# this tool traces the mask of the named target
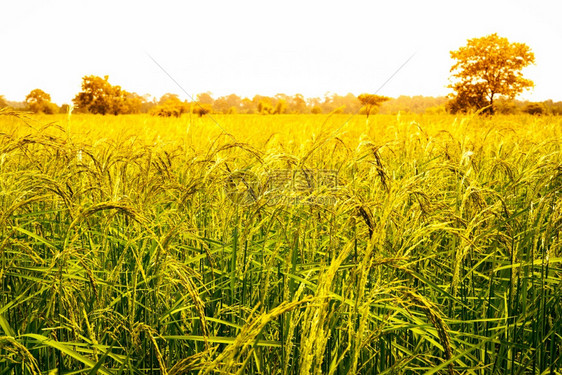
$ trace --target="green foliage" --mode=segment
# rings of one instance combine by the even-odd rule
[[[486,109],[482,112],[494,114],[494,100],[496,96],[502,96],[512,99],[523,91],[534,86],[532,81],[523,77],[522,69],[535,62],[535,56],[528,46],[522,43],[510,43],[506,38],[500,37],[495,33],[484,37],[469,39],[466,46],[450,52],[452,59],[457,60],[451,69],[452,74],[452,83],[448,86],[456,92],[451,95],[451,102],[449,108],[452,113],[474,111]]]
[[[378,127],[366,127],[363,120],[345,115],[221,117],[228,136],[209,118],[194,118],[186,134],[185,120],[144,116],[102,117],[73,115],[72,126],[22,126],[19,119],[0,115],[0,373],[5,374],[172,374],[559,374],[562,370],[562,241],[562,174],[561,119],[553,117],[378,116]],[[337,183],[323,184],[321,171],[337,171]],[[235,199],[238,193],[247,197],[243,205]]]

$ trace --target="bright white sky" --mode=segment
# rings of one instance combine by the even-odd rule
[[[526,69],[526,75],[535,81],[535,89],[519,98],[562,101],[562,21],[562,4],[561,0],[511,1],[480,0],[464,1],[439,0],[335,1],[323,0],[245,1],[149,1],[3,0],[0,9],[0,94],[11,100],[22,101],[32,89],[39,88],[51,94],[53,101],[59,104],[68,103],[79,90],[83,75],[108,75],[111,83],[141,94],[149,93],[158,97],[167,92],[179,93],[181,98],[188,98],[169,77],[149,58],[148,53],[190,94],[209,91],[216,97],[232,93],[244,96],[303,93],[306,97],[321,96],[328,92],[340,94],[374,92],[415,52],[414,57],[378,94],[395,97],[402,95],[446,95],[451,60],[448,52],[465,44],[467,39],[497,32],[510,40],[528,44],[536,54],[536,66]]]

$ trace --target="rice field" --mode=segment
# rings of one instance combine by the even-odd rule
[[[356,116],[338,115],[219,115],[173,119],[141,115],[121,116],[72,115],[26,117],[4,110],[0,114],[0,374],[562,374],[562,117],[503,116],[483,117],[441,115]]]

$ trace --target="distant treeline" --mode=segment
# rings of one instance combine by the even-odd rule
[[[318,114],[341,113],[346,114],[361,113],[365,111],[358,97],[350,93],[346,95],[327,94],[322,98],[306,98],[300,94],[293,95],[279,94],[272,96],[255,95],[253,98],[241,97],[235,94],[213,98],[211,93],[198,94],[195,101],[181,100],[177,94],[168,93],[158,99],[149,95],[141,96],[135,93],[130,93],[117,86],[110,85],[106,77],[89,76],[84,78],[81,92],[77,94],[73,101],[73,113],[125,114],[146,113],[161,116],[180,116],[186,113],[193,113],[201,116],[208,113],[225,114]],[[386,114],[408,113],[423,114],[437,114],[449,112],[449,101],[448,97],[400,96],[381,103],[377,113]],[[539,102],[499,99],[494,103],[496,113],[507,114],[527,113],[537,115],[562,115],[562,102],[554,102],[550,100]],[[19,110],[50,114],[59,113],[68,113],[70,105],[64,104],[60,107],[51,101],[50,95],[39,89],[35,89],[26,98],[24,102],[9,101],[0,95],[0,107],[10,107]]]

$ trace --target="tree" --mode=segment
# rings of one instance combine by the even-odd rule
[[[146,101],[145,97],[133,92],[131,93],[123,90],[124,95],[123,98],[124,104],[126,108],[124,113],[128,113],[133,114],[142,112],[143,105]]]
[[[247,98],[243,98],[241,102],[241,112],[243,113],[252,114],[256,112],[256,108],[253,101],[251,99]]]
[[[59,114],[68,114],[71,109],[70,105],[65,103],[66,104],[62,104],[59,109]]]
[[[271,112],[274,114],[282,114],[286,112],[287,107],[287,103],[285,99],[279,99],[276,104],[274,110]]]
[[[212,106],[209,104],[197,104],[195,108],[193,109],[193,113],[197,114],[199,117],[203,117],[203,116],[212,112]]]
[[[322,112],[322,108],[318,105],[316,105],[312,107],[311,112],[313,114],[321,114]]]
[[[196,96],[197,102],[202,105],[208,105],[212,106],[214,102],[214,100],[212,97],[210,92],[204,92],[206,93],[201,93]]]
[[[172,104],[181,103],[181,101],[178,94],[169,93],[165,93],[167,94],[162,95],[158,102],[159,105],[163,105]]]
[[[142,98],[141,102],[142,102],[140,110],[141,113],[149,113],[152,108],[156,106],[157,106],[157,102],[156,98],[149,94],[145,94],[140,98]]]
[[[240,109],[242,100],[240,97],[234,94],[229,95],[220,97],[215,100],[213,104],[213,109],[218,113],[231,113]]]
[[[485,37],[469,39],[466,46],[450,52],[451,56],[457,62],[451,67],[452,76],[451,83],[448,87],[453,89],[457,93],[451,96],[452,100],[450,106],[451,111],[456,112],[460,111],[464,112],[473,109],[479,110],[486,107],[485,112],[494,114],[494,99],[501,96],[513,99],[524,90],[534,87],[533,81],[523,78],[522,69],[535,62],[535,55],[525,43],[511,43],[505,38],[501,37],[494,33]]]
[[[258,103],[257,107],[258,113],[263,114],[270,114],[273,112],[273,108],[271,104],[268,100],[260,100]]]
[[[9,106],[8,105],[8,103],[6,101],[4,96],[2,95],[0,95],[0,108],[5,107]]]
[[[322,104],[322,102],[320,98],[314,97],[316,98],[309,98],[306,100],[307,104],[307,107],[309,107],[312,114],[319,114],[323,113]]]
[[[363,93],[357,97],[362,105],[365,109],[365,112],[367,116],[367,124],[368,120],[370,114],[375,110],[384,102],[390,100],[389,97],[372,94]]]
[[[548,99],[550,100],[547,100],[542,103],[546,109],[546,113],[553,115],[562,115],[562,102],[555,102],[554,103],[552,99]]]
[[[301,94],[295,94],[294,96],[290,98],[288,106],[289,106],[289,112],[292,113],[306,113],[307,111],[307,106],[306,101],[303,95]]]
[[[40,89],[34,89],[26,96],[25,101],[27,105],[32,112],[37,113],[53,114],[58,112],[58,108],[55,104],[51,102],[51,96],[47,93]]]
[[[157,116],[168,117],[172,116],[179,117],[184,113],[189,113],[189,105],[185,102],[180,100],[178,94],[165,93],[160,99],[157,105],[150,109],[150,113]]]
[[[545,115],[547,112],[545,105],[541,103],[529,103],[521,110],[525,113],[532,115]]]
[[[508,99],[504,98],[499,98],[494,101],[494,109],[495,113],[504,115],[515,114],[518,112],[518,108],[515,100]]]
[[[289,95],[282,93],[277,93],[273,98],[275,103],[274,108],[272,112],[274,114],[283,114],[288,113],[288,108],[291,98]]]
[[[487,101],[486,85],[482,82],[478,82],[473,84],[458,85],[455,89],[457,93],[455,97],[447,103],[448,111],[452,113],[465,112],[472,110],[479,110],[483,108],[491,108],[488,100]]]
[[[110,111],[110,96],[112,95],[111,90],[112,86],[108,81],[108,77],[107,75],[103,78],[93,75],[82,77],[82,86],[81,84],[82,91],[76,95],[73,101],[76,107],[80,110],[96,114],[100,114],[104,115]]]
[[[137,113],[140,111],[144,98],[135,93],[130,93],[124,90],[119,86],[109,84],[107,75],[103,78],[93,75],[83,77],[82,86],[82,91],[76,95],[73,101],[76,107],[83,111],[95,114],[112,114],[116,115],[120,114]]]

